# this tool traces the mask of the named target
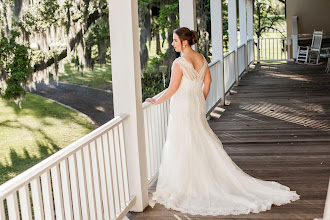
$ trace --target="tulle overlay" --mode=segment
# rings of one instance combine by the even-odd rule
[[[253,213],[269,210],[272,205],[282,205],[299,199],[299,195],[287,187],[276,182],[259,180],[243,172],[231,159],[224,150],[221,142],[208,125],[205,115],[205,100],[202,92],[202,88],[207,62],[204,57],[204,66],[198,73],[189,62],[182,57],[179,57],[173,62],[173,66],[178,64],[183,71],[183,77],[179,88],[176,93],[172,96],[170,103],[170,111],[166,142],[163,147],[163,153],[156,190],[153,194],[153,199],[167,207],[185,213],[196,215],[233,215]]]

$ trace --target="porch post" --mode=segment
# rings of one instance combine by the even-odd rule
[[[253,0],[247,0],[247,36],[248,40],[252,40],[253,42],[253,48],[252,46],[253,54],[252,52],[253,56],[253,61],[254,59],[254,46],[253,35],[254,31],[253,26]],[[250,50],[249,53],[250,55]]]
[[[237,86],[238,84],[239,76],[238,72],[237,61],[237,7],[236,0],[228,0],[228,25],[229,45],[229,51],[234,50],[235,56],[235,80]]]
[[[239,15],[240,33],[240,44],[246,44],[247,42],[247,14],[246,1],[248,0],[239,0]]]
[[[127,156],[127,161],[129,180],[129,184],[131,195],[136,195],[136,203],[132,211],[142,212],[148,204],[147,172],[144,127],[142,108],[141,72],[140,66],[139,43],[138,8],[138,0],[108,0],[109,10],[110,37],[111,49],[111,62],[113,89],[113,95],[114,115],[116,116],[122,113],[126,113],[130,115],[125,124],[125,140]]]
[[[240,32],[240,45],[244,44],[244,55],[245,69],[246,71],[248,67],[247,52],[247,14],[246,1],[248,0],[239,0],[239,14]]]
[[[293,16],[292,19],[292,51],[293,49],[292,53],[293,59],[297,59],[298,41],[298,31],[297,16]],[[290,48],[287,49],[290,50]],[[290,59],[290,57],[287,58]]]
[[[211,0],[210,4],[211,18],[211,28],[212,50],[212,61],[218,60],[219,58],[220,62],[218,66],[218,73],[220,77],[221,82],[216,82],[219,86],[219,91],[221,91],[221,100],[220,104],[224,106],[225,100],[225,91],[224,76],[224,72],[223,67],[224,69],[223,56],[223,32],[222,11],[222,1],[220,0]]]
[[[179,11],[180,23],[180,27],[186,27],[192,30],[193,30],[197,31],[196,12],[196,0],[179,0]],[[193,44],[192,49],[196,51],[196,45],[194,45]]]

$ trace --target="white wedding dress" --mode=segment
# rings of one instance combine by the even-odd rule
[[[170,110],[166,141],[163,147],[163,153],[156,190],[153,194],[153,200],[169,208],[185,213],[196,215],[236,215],[241,214],[256,213],[270,209],[272,205],[282,205],[299,199],[299,195],[287,187],[276,182],[259,180],[243,172],[231,159],[223,148],[222,143],[210,128],[206,119],[206,108],[205,101],[202,90],[203,81],[208,63],[204,57],[204,65],[199,74],[185,58],[181,57],[174,60],[172,67],[177,63],[183,71],[183,76],[179,87],[175,94],[171,97],[170,104]]]

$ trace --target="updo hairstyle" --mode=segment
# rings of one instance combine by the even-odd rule
[[[177,34],[181,41],[182,44],[182,41],[187,40],[190,46],[196,44],[198,40],[198,33],[195,31],[185,27],[180,27],[182,28],[178,28],[173,31],[176,35]]]

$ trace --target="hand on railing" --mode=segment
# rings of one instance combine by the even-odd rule
[[[149,102],[153,104],[156,102],[156,99],[152,98],[148,98],[144,101],[147,102]]]

